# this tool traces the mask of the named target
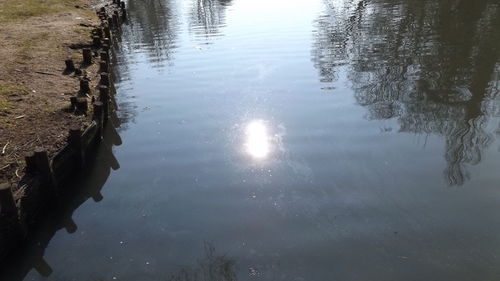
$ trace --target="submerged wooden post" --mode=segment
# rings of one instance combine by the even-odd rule
[[[91,49],[87,48],[85,48],[82,50],[83,60],[83,64],[88,65],[90,65],[92,62],[92,54]]]
[[[83,167],[84,161],[84,155],[82,143],[82,132],[80,126],[76,125],[75,125],[70,128],[68,138],[68,143],[70,147],[74,150],[76,155],[75,160],[75,166],[79,169]]]
[[[103,104],[103,123],[106,124],[109,117],[109,100],[110,98],[109,93],[109,89],[107,86],[101,85],[99,87],[99,98],[100,100]]]
[[[1,183],[0,186],[0,205],[1,215],[4,215],[8,217],[13,217],[17,218],[18,212],[14,197],[13,198],[12,188],[11,184],[7,183]]]
[[[66,71],[73,72],[75,69],[74,63],[72,59],[67,59],[66,61],[65,59]]]

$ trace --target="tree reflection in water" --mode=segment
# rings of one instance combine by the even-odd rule
[[[354,90],[357,102],[368,109],[369,119],[398,119],[400,131],[421,134],[435,134],[445,137],[445,156],[447,163],[445,174],[451,185],[461,185],[469,178],[465,165],[474,165],[480,162],[483,150],[491,143],[492,136],[486,130],[486,126],[497,105],[494,99],[498,92],[500,37],[500,4],[495,0],[467,1],[463,0],[417,1],[384,0],[368,1],[361,0],[356,4],[339,1],[326,3],[326,11],[316,22],[317,29],[312,54],[312,59],[323,83],[331,83],[337,80],[337,73],[343,65]]]
[[[226,8],[231,4],[232,0],[193,0],[192,9],[190,16],[190,30],[194,31],[195,35],[205,37],[203,38],[208,39],[212,37],[221,35],[219,31],[220,27],[225,26],[225,16]]]
[[[125,33],[131,33],[122,36],[131,40],[123,43],[123,48],[133,51],[137,45],[146,50],[149,60],[157,64],[157,66],[161,66],[163,62],[171,60],[173,52],[176,47],[176,43],[179,25],[177,17],[178,12],[174,10],[174,5],[172,0],[130,0],[128,4],[130,28],[125,29]]]

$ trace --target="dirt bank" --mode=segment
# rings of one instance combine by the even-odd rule
[[[0,0],[0,182],[8,181],[15,183],[22,177],[24,166],[24,156],[37,147],[41,147],[49,151],[49,156],[65,144],[69,127],[75,124],[83,125],[91,119],[82,115],[78,116],[69,111],[69,98],[79,90],[79,78],[73,75],[66,75],[64,61],[71,57],[75,62],[78,67],[82,61],[81,48],[91,43],[91,28],[99,23],[93,7],[95,3],[87,0],[46,0],[42,1],[28,0]],[[96,80],[97,68],[92,66],[86,70],[91,80]]]

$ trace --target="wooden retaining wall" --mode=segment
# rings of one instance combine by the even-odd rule
[[[125,7],[125,3],[119,0],[113,0],[113,3],[100,8],[97,13],[101,21],[101,26],[95,28],[92,33],[92,48],[83,48],[82,53],[83,66],[87,66],[95,63],[99,66],[100,80],[97,86],[98,93],[97,97],[90,97],[91,88],[87,79],[82,70],[75,67],[75,63],[70,59],[65,61],[66,73],[73,73],[83,76],[80,80],[80,90],[76,95],[70,98],[70,108],[76,114],[92,115],[92,121],[90,125],[83,129],[79,127],[70,127],[67,142],[56,154],[49,158],[47,151],[41,148],[36,150],[25,157],[26,165],[25,174],[16,189],[8,183],[0,183],[0,260],[4,259],[16,246],[23,242],[29,233],[33,231],[47,208],[64,204],[63,197],[72,195],[68,184],[74,177],[76,173],[82,172],[86,165],[86,159],[90,157],[96,146],[102,141],[104,129],[113,111],[114,98],[111,91],[113,87],[110,72],[112,55],[111,50],[114,40],[114,36],[119,36],[120,25],[127,20],[127,13]],[[16,200],[12,190],[24,194]]]

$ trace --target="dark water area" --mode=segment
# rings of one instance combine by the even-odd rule
[[[10,280],[416,280],[500,280],[500,97],[500,3],[496,0],[374,0],[370,1],[274,0],[128,0],[130,22],[124,27],[116,58],[116,80],[120,142],[101,147],[94,169],[81,179],[82,194],[61,217],[48,222],[39,235],[33,238],[25,253],[9,263]]]

